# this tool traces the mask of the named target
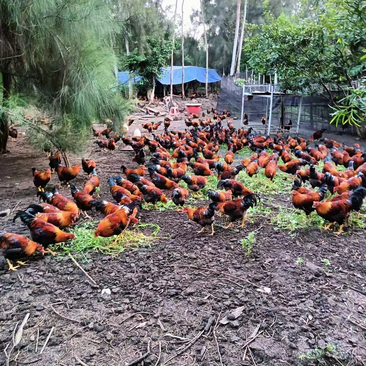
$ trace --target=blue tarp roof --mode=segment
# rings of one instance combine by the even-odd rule
[[[206,83],[206,69],[202,67],[190,66],[184,66],[184,83],[186,83],[195,80],[199,81],[201,83]],[[182,84],[182,66],[173,66],[173,85]],[[168,68],[163,68],[162,73],[162,77],[157,80],[164,85],[170,85],[170,67],[166,67]],[[215,69],[208,69],[208,83],[212,83],[217,82],[221,80],[221,78],[218,74]]]
[[[127,72],[118,72],[119,83],[121,84],[125,84],[128,83],[129,79],[129,73]],[[132,83],[139,82],[142,78],[143,77],[137,76],[136,76],[133,74],[131,74],[132,79]]]
[[[196,80],[201,83],[206,83],[206,69],[202,67],[190,66],[184,66],[184,83]],[[182,66],[173,66],[173,85],[182,84]],[[170,67],[162,68],[162,78],[157,79],[161,84],[166,85],[170,85]],[[214,69],[208,69],[208,83],[212,83],[217,82],[222,79]],[[129,77],[128,72],[119,72],[118,75],[120,84],[124,84],[128,83]],[[134,77],[131,82],[138,82],[143,78],[139,76],[135,76],[132,74]]]

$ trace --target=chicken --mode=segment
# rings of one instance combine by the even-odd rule
[[[126,169],[128,168],[124,165],[122,165],[121,168],[124,174],[126,175],[127,179],[129,179],[129,176],[132,174],[136,174],[143,177],[145,174],[146,168],[145,166],[141,166],[137,169]]]
[[[204,231],[205,227],[210,225],[212,230],[211,235],[215,234],[213,223],[215,219],[214,214],[215,216],[215,211],[217,208],[218,203],[216,202],[212,202],[209,206],[194,208],[184,208],[182,212],[187,213],[188,218],[202,226],[202,229],[197,233],[201,233]]]
[[[18,130],[15,128],[11,126],[10,128],[9,126],[8,133],[9,137],[14,141],[18,138]]]
[[[142,177],[136,174],[133,173],[128,176],[128,181],[129,181],[135,184],[142,183],[144,185],[155,187],[155,184],[145,178]]]
[[[185,202],[188,198],[189,196],[189,192],[187,189],[181,188],[175,188],[172,193],[172,199],[173,203],[177,206],[177,211],[179,211],[179,206],[184,206]]]
[[[246,170],[247,174],[251,177],[257,173],[259,168],[257,159],[253,161],[247,165]]]
[[[61,156],[59,151],[58,150],[55,154],[51,154],[49,157],[49,165],[51,169],[52,172],[55,172],[58,166],[61,165]]]
[[[44,206],[38,204],[34,204],[27,208],[26,212],[27,212],[33,215],[37,218],[49,223],[53,224],[61,229],[63,229],[69,226],[73,225],[78,218],[78,214],[73,212],[64,211],[48,212],[44,212],[45,208]]]
[[[231,148],[230,150],[228,150],[226,154],[224,159],[226,163],[231,165],[234,161],[234,154]]]
[[[213,173],[210,169],[208,164],[206,164],[196,163],[198,162],[192,163],[191,162],[187,164],[193,169],[195,175],[205,176],[209,176],[214,174]]]
[[[60,184],[64,183],[69,184],[70,181],[76,178],[76,177],[79,173],[81,168],[81,165],[74,165],[76,166],[68,167],[58,166],[56,170],[58,177],[60,181]]]
[[[108,178],[108,182],[112,196],[115,200],[116,202],[120,203],[123,197],[131,197],[131,195],[132,195],[130,191],[116,184],[115,180],[111,177],[112,178]]]
[[[351,196],[347,199],[340,199],[336,201],[314,202],[314,206],[316,210],[318,215],[331,223],[324,229],[329,229],[331,225],[335,222],[339,224],[340,228],[337,234],[341,234],[343,231],[343,226],[345,221],[348,220],[351,210],[359,211],[363,203],[363,201],[366,196],[366,188],[362,187],[357,187],[354,191]]]
[[[218,211],[224,214],[229,216],[230,224],[226,228],[230,228],[233,224],[233,222],[239,219],[242,219],[241,227],[244,227],[245,221],[245,217],[247,210],[251,207],[255,206],[257,203],[257,199],[255,194],[247,194],[244,198],[240,199],[231,200],[227,202],[221,203],[218,204]]]
[[[117,146],[115,141],[114,138],[112,138],[108,141],[107,148],[108,150],[113,151],[115,150]]]
[[[65,242],[75,239],[74,234],[65,232],[60,229],[56,226],[50,223],[44,221],[34,216],[27,212],[23,211],[19,211],[15,216],[13,220],[14,221],[19,217],[23,223],[27,225],[30,231],[31,236],[32,240],[42,245],[47,249],[50,244]]]
[[[241,196],[245,196],[249,195],[254,193],[247,188],[241,183],[235,180],[231,179],[226,179],[218,182],[217,188],[224,188],[226,191],[231,190],[233,195],[236,197]]]
[[[57,212],[61,212],[63,211],[57,208],[57,207],[47,203],[34,203],[36,204],[31,204],[28,206],[26,210],[31,209],[36,209],[39,211],[37,212],[52,213]],[[39,208],[42,207],[42,210]]]
[[[51,171],[52,170],[48,169],[45,171],[39,171],[35,168],[32,168],[33,176],[33,181],[38,190],[43,191],[44,191],[44,189],[49,182],[51,178]]]
[[[167,173],[168,177],[175,181],[176,182],[178,182],[181,178],[186,173],[186,169],[178,167],[179,168],[174,169],[168,166],[166,169],[167,169]]]
[[[205,187],[207,183],[207,178],[202,176],[192,176],[184,175],[180,178],[187,184],[188,188],[194,192],[197,192]]]
[[[360,171],[357,175],[357,176],[349,178],[348,180],[344,181],[334,188],[334,192],[338,193],[339,194],[345,193],[363,185],[363,181],[364,175]]]
[[[94,235],[96,237],[100,236],[103,237],[110,237],[116,235],[118,235],[114,243],[116,243],[121,236],[122,236],[123,232],[130,224],[134,225],[138,223],[138,221],[136,218],[137,208],[135,207],[131,214],[131,209],[127,206],[121,206],[121,208],[113,213],[108,215],[101,221],[99,223]]]
[[[344,161],[343,160],[343,155],[338,149],[334,148],[332,150],[331,148],[332,161],[337,165],[343,165]]]
[[[136,154],[132,161],[135,162],[140,165],[144,165],[145,163],[146,154],[144,149],[142,149],[137,153]]]
[[[92,174],[93,170],[96,168],[96,164],[95,161],[88,159],[86,159],[82,158],[82,165],[83,171],[89,175]]]
[[[75,185],[71,183],[70,185],[71,193],[77,205],[85,216],[88,216],[86,212],[87,211],[92,209],[92,205],[89,203],[95,199],[90,195],[84,192],[78,190]]]
[[[228,201],[232,199],[232,194],[231,190],[230,190],[223,192],[217,192],[213,190],[208,190],[208,197],[211,201],[216,202],[224,202]]]
[[[327,129],[323,129],[319,130],[313,133],[313,134],[310,139],[310,141],[319,140],[322,138],[323,134]]]
[[[102,149],[108,149],[108,144],[109,142],[105,140],[101,140],[99,139],[94,142],[95,143]]]
[[[171,123],[171,119],[167,117],[164,119],[164,124],[165,132],[168,133],[168,128],[169,128]]]
[[[100,184],[99,179],[96,168],[94,168],[92,173],[92,177],[84,183],[84,187],[83,192],[90,195],[94,195],[93,194],[99,186]]]
[[[268,163],[265,168],[265,176],[272,181],[273,181],[274,178],[277,172],[276,167],[277,169],[277,160],[278,159],[274,158],[269,162]]]
[[[120,206],[104,200],[101,201],[95,200],[89,202],[91,206],[95,207],[96,211],[98,211],[105,215],[106,216],[113,213],[122,207]]]
[[[127,189],[132,195],[141,196],[142,196],[142,194],[137,186],[130,181],[119,176],[114,176],[116,177],[112,177],[115,182],[121,187]]]
[[[4,256],[8,264],[10,270],[16,270],[17,267],[14,267],[10,260],[16,260],[18,264],[25,264],[18,260],[30,256],[36,252],[40,252],[42,255],[46,252],[43,246],[33,241],[28,238],[18,234],[10,233],[0,232],[0,251],[2,256]]]
[[[299,169],[300,165],[303,165],[307,162],[299,159],[294,159],[282,165],[277,165],[279,169],[283,172],[290,174],[296,174],[296,171]]]
[[[78,205],[77,207],[76,203],[60,194],[56,188],[54,188],[53,193],[47,192],[39,192],[38,191],[37,196],[41,196],[42,199],[46,202],[53,205],[54,206],[63,211],[67,211],[77,213],[79,212]]]
[[[317,192],[311,191],[310,191],[306,193],[301,193],[297,190],[294,190],[291,192],[292,196],[292,202],[295,208],[297,208],[303,210],[306,214],[307,215],[311,214],[311,212],[315,210],[313,207],[314,202],[323,200],[325,196],[328,189],[327,185],[325,184],[321,186]]]
[[[323,184],[324,180],[324,174],[322,173],[317,172],[314,166],[311,165],[310,167],[309,174],[309,182],[312,187],[312,188],[319,187]]]
[[[168,201],[163,191],[156,187],[148,186],[145,185],[141,183],[138,183],[139,188],[140,190],[143,194],[143,198],[147,203],[151,203],[155,205],[159,201],[163,203],[168,203]]]
[[[149,171],[152,182],[156,185],[155,186],[161,189],[168,189],[177,188],[178,186],[178,184],[162,175],[154,171],[153,169],[149,168]]]

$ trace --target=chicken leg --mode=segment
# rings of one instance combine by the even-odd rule
[[[211,227],[212,231],[210,235],[212,235],[212,237],[215,233],[214,229],[214,225],[212,222]]]
[[[325,230],[330,230],[330,227],[334,225],[333,221],[332,223],[330,223],[322,228]]]
[[[247,217],[243,216],[242,223],[240,227],[243,228],[244,228],[245,224],[245,220],[246,218]]]
[[[18,266],[16,266],[14,267],[10,260],[6,258],[7,264],[8,262],[9,270],[14,271],[18,268],[20,267]]]
[[[339,235],[343,233],[345,231],[343,229],[344,225],[342,225],[344,224],[340,225],[339,231],[334,234]]]
[[[49,253],[53,256],[56,256],[57,254],[57,253],[52,251],[52,250],[48,248],[44,250],[44,253]]]
[[[203,232],[204,232],[205,228],[206,227],[202,227],[202,229],[197,232],[199,234]]]
[[[233,222],[230,222],[229,225],[228,225],[225,227],[223,228],[226,229],[231,228],[233,226]]]

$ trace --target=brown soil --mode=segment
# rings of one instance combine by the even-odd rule
[[[156,365],[159,356],[161,365],[220,365],[219,351],[224,365],[296,365],[300,364],[351,365],[366,365],[366,339],[365,238],[363,230],[356,230],[351,234],[338,237],[332,233],[318,230],[303,230],[294,238],[288,231],[275,231],[269,221],[259,217],[248,223],[244,229],[223,230],[222,218],[217,219],[215,236],[197,234],[198,226],[188,221],[185,214],[169,211],[141,211],[140,222],[159,224],[161,238],[150,247],[126,251],[117,258],[88,252],[86,261],[79,262],[99,286],[93,285],[68,257],[35,257],[28,261],[28,266],[10,273],[2,262],[0,272],[0,350],[4,350],[12,341],[12,333],[16,324],[20,324],[27,313],[30,314],[21,342],[12,354],[10,365],[31,364],[37,366],[62,365],[92,365],[99,366],[125,365],[145,354],[150,346],[150,355],[144,359],[144,365]],[[19,209],[36,200],[30,171],[30,167],[47,168],[47,160],[43,153],[36,153],[22,138],[15,143],[9,142],[10,155],[0,157],[0,209]],[[88,153],[97,161],[102,184],[100,195],[111,201],[105,177],[119,173],[121,163],[131,164],[132,152],[120,151],[114,153],[102,152],[93,145]],[[324,348],[328,344],[337,350],[316,361],[303,361],[298,357],[316,348]],[[0,220],[0,230],[28,234],[28,230],[19,222],[13,223],[12,216]],[[257,230],[257,239],[250,257],[246,256],[240,243],[252,230]],[[239,307],[243,307],[239,317],[225,325],[219,323],[213,332],[216,322]],[[257,338],[246,349],[242,348],[256,329]],[[74,183],[80,187],[86,176],[81,173]],[[5,352],[0,352],[0,365],[6,364]],[[102,289],[111,289],[111,296],[101,296]],[[40,352],[52,328],[52,334],[42,354]],[[322,261],[326,257],[330,262],[329,268],[324,268]],[[197,336],[197,341],[190,347],[185,347]],[[80,158],[72,157],[70,162],[78,163]],[[296,264],[297,258],[304,258],[301,265]],[[69,191],[65,188],[61,192],[70,197]],[[57,184],[57,177],[53,176],[52,183]],[[180,354],[168,363],[169,357]],[[205,330],[209,322],[212,326]]]

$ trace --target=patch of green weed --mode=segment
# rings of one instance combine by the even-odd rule
[[[241,244],[244,250],[246,256],[250,256],[252,252],[253,246],[255,244],[256,240],[256,232],[251,232],[246,236],[248,237],[244,238],[241,240]]]
[[[249,177],[247,173],[243,171],[240,172],[237,177],[237,180],[243,184],[249,189],[258,194],[275,194],[284,193],[288,194],[291,190],[293,183],[293,179],[291,179],[290,175],[279,171],[278,170],[276,175],[272,181],[266,177],[264,173],[264,169],[260,169],[258,173],[252,177]]]
[[[104,254],[117,255],[124,251],[127,248],[143,246],[150,246],[154,240],[158,239],[158,234],[160,230],[160,226],[153,224],[140,224],[135,228],[129,228],[123,232],[123,235],[114,243],[116,236],[108,238],[100,237],[94,237],[95,230],[98,222],[88,222],[74,228],[71,232],[75,235],[75,239],[68,243],[62,243],[57,246],[57,250],[61,250],[61,255],[66,255],[69,253],[75,253],[83,255],[88,252],[98,252]],[[140,228],[146,228],[148,227],[153,230],[151,234],[147,235],[138,230]]]

